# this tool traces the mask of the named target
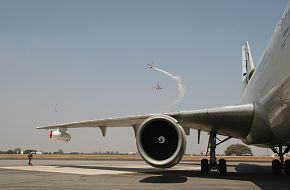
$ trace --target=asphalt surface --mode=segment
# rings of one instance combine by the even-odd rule
[[[213,172],[208,176],[204,177],[200,176],[200,169],[199,162],[182,162],[175,167],[165,170],[152,168],[142,161],[99,161],[45,160],[33,160],[34,166],[27,166],[27,160],[0,160],[0,189],[15,189],[19,190],[26,189],[102,189],[172,189],[269,189],[288,189],[290,186],[290,177],[283,174],[280,176],[273,176],[271,172],[271,163],[253,162],[228,162],[228,175],[224,176],[220,176],[217,172]]]

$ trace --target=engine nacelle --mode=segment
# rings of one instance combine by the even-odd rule
[[[160,168],[168,168],[173,166],[177,164],[181,159],[185,151],[186,147],[186,141],[184,129],[181,127],[175,119],[169,116],[165,115],[158,116],[154,116],[150,117],[143,122],[138,129],[136,135],[136,143],[140,154],[145,161],[149,164],[155,167]]]
[[[65,141],[67,142],[71,139],[71,135],[70,134],[65,132],[58,129],[59,130],[53,131],[51,131],[50,134],[50,138],[54,138],[61,141]]]

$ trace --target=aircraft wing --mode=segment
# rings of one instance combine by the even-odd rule
[[[103,119],[78,122],[63,124],[41,127],[37,127],[37,129],[56,129],[61,128],[66,129],[70,128],[99,127],[102,129],[109,127],[138,127],[146,119],[153,116],[166,115],[172,117],[178,121],[181,126],[185,129],[190,129],[190,128],[208,132],[216,132],[217,134],[235,137],[238,138],[245,138],[247,135],[252,125],[252,121],[254,116],[254,108],[253,104],[247,104],[245,105],[237,105],[224,107],[220,107],[200,110],[180,111],[179,112],[163,113],[145,115],[125,117]]]

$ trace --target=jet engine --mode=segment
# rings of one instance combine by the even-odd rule
[[[58,129],[55,131],[50,131],[50,139],[54,138],[61,141],[65,141],[67,142],[71,139],[71,135],[68,133],[66,133],[66,129]]]
[[[177,120],[169,116],[165,115],[159,115],[150,117],[141,124],[137,130],[136,137],[136,142],[138,150],[143,159],[149,164],[155,167],[160,168],[168,168],[173,166],[177,164],[181,159],[185,151],[186,147],[186,141],[184,129],[178,124]]]

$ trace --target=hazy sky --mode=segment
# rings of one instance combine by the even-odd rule
[[[124,152],[136,151],[135,140],[132,128],[107,129],[107,137],[103,138],[99,129],[86,128],[69,130],[72,140],[68,143],[49,140],[49,131],[35,129],[35,127],[68,122],[111,117],[204,108],[238,103],[242,85],[241,78],[241,46],[247,39],[250,43],[256,65],[281,15],[288,4],[288,0],[245,0],[241,1],[225,0],[216,1],[212,0],[132,0],[74,1],[70,0],[44,1],[28,1],[0,0],[0,85],[1,89],[0,108],[0,151],[15,148],[55,151],[61,148],[66,152],[76,151],[85,152],[110,150]],[[153,62],[161,68],[181,77],[186,85],[186,94],[182,101],[174,106],[170,106],[177,96],[177,83],[156,71],[148,71],[144,66]],[[198,153],[206,150],[208,136],[203,133],[201,144],[197,145],[196,131],[192,130],[188,140],[187,153]],[[260,154],[272,154],[265,149],[254,148],[254,152]],[[151,89],[158,81],[164,89],[156,92]],[[241,141],[232,140],[217,149],[222,153],[227,145]]]

